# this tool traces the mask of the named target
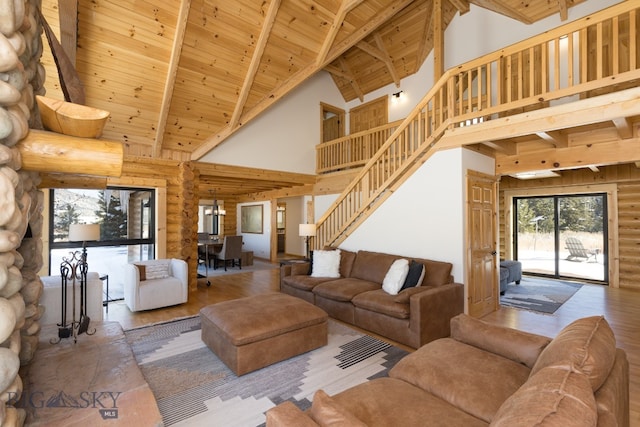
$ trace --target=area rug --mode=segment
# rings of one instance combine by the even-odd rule
[[[407,352],[330,320],[328,345],[321,348],[239,377],[224,365],[201,341],[199,316],[181,320],[125,331],[126,336],[144,376],[155,395],[165,425],[186,426],[216,425],[223,426],[260,426],[265,424],[265,411],[285,401],[291,401],[303,410],[309,408],[315,391],[323,388],[330,396],[354,385],[385,375]]]
[[[504,295],[500,296],[500,305],[548,314],[552,314],[559,308],[580,289],[583,285],[574,282],[527,277],[523,277],[520,284],[510,283],[507,288]]]
[[[223,266],[221,266],[214,270],[212,266],[207,271],[204,265],[200,264],[198,267],[198,273],[202,275],[208,274],[208,277],[213,277],[243,273],[275,269],[279,269],[279,265],[272,263],[257,260],[253,260],[253,265],[249,266],[242,266],[242,268],[228,266],[226,272]]]

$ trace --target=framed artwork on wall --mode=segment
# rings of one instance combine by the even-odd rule
[[[247,205],[245,206],[241,206],[241,233],[248,233],[263,234],[263,205]]]

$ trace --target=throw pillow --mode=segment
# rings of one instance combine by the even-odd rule
[[[170,276],[170,260],[156,260],[155,262],[146,264],[145,266],[146,272],[146,280],[156,279],[160,279],[165,278]]]
[[[347,410],[336,402],[322,390],[320,388],[314,395],[312,406],[310,411],[310,415],[316,423],[322,427],[337,427],[342,426],[359,427],[361,426],[366,427],[366,424],[361,421]]]
[[[145,265],[138,264],[134,264],[137,269],[138,269],[139,275],[139,280],[141,281],[145,281],[146,279],[146,269]]]
[[[425,268],[423,264],[415,261],[416,260],[411,260],[409,267],[408,273],[401,289],[404,289],[412,287],[420,286],[424,278],[425,272]]]
[[[382,289],[390,295],[397,295],[404,283],[409,270],[409,264],[407,259],[399,259],[394,261],[384,277],[382,285]]]
[[[313,256],[312,272],[311,277],[339,278],[340,274],[339,270],[340,266],[340,249],[327,251],[323,250],[318,250],[314,251]]]

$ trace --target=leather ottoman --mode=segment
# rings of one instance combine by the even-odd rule
[[[303,300],[286,294],[271,293],[217,303],[205,307],[200,310],[202,341],[233,371],[239,376],[289,358],[323,346],[327,344],[327,312]]]

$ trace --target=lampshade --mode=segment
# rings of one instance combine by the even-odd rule
[[[314,224],[299,224],[299,236],[315,236],[316,234],[316,225]]]
[[[100,224],[71,224],[69,228],[69,241],[83,242],[90,241],[95,241],[99,240],[100,236]]]

